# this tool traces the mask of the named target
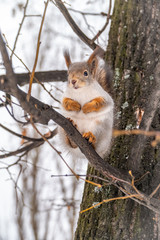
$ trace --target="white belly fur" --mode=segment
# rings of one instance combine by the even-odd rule
[[[95,148],[98,154],[99,154],[102,158],[109,149],[112,135],[113,117],[113,110],[114,104],[112,99],[109,94],[105,91],[103,89],[97,82],[94,82],[93,84],[87,87],[85,87],[77,89],[70,89],[68,86],[62,97],[62,99],[66,97],[74,100],[80,103],[81,107],[86,103],[92,100],[97,97],[103,97],[107,103],[105,107],[102,108],[99,112],[95,112],[84,114],[82,110],[78,113],[73,111],[66,111],[62,106],[62,115],[68,118],[70,118],[77,124],[79,132],[82,134],[89,131],[93,133],[96,137],[96,141]],[[63,144],[65,144],[65,141],[63,141]],[[60,135],[61,133],[63,131],[60,131]],[[60,136],[61,138],[62,140],[62,136]],[[77,150],[74,151],[78,151],[78,147]]]

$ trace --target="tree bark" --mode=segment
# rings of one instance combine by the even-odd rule
[[[119,129],[132,129],[136,128],[136,118],[135,113],[137,109],[142,109],[144,113],[139,129],[148,130],[160,130],[159,100],[160,96],[160,63],[159,59],[160,53],[160,0],[115,0],[115,4],[109,38],[108,48],[106,54],[106,59],[114,70],[114,98],[116,107],[115,112],[115,127]],[[74,240],[111,240],[127,239],[138,240],[156,240],[160,239],[160,216],[143,206],[130,199],[125,200],[120,200],[104,203],[98,207],[80,214]],[[149,172],[141,181],[137,181],[137,188],[147,194],[151,194],[160,182],[160,150],[158,145],[152,148],[151,143],[154,137],[138,136],[132,136],[123,136],[117,137],[114,141],[110,155],[104,160],[116,167],[127,170],[132,170],[133,175],[138,178]],[[81,210],[86,209],[96,203],[106,199],[123,196],[122,192],[112,184],[107,184],[89,177],[89,179],[104,185],[101,189],[87,183],[85,185],[84,193],[81,205]],[[89,165],[88,174],[102,176]],[[154,196],[158,199],[160,196],[160,192],[158,189]]]

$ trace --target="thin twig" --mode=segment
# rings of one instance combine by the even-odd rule
[[[38,58],[39,54],[40,42],[41,37],[42,29],[44,22],[45,17],[47,8],[48,6],[48,4],[50,0],[47,0],[47,2],[45,2],[45,6],[43,15],[41,23],[39,32],[38,37],[37,44],[36,55],[34,64],[32,72],[30,78],[29,88],[27,97],[27,101],[29,101],[31,93],[32,84],[35,72],[36,66],[37,66]]]
[[[96,204],[86,209],[81,211],[80,213],[83,213],[92,209],[99,206],[104,203],[106,203],[117,200],[121,200],[133,198],[137,198],[138,196],[138,194],[134,194],[130,195],[121,197],[117,197],[103,200],[103,201]]]
[[[82,176],[86,176],[87,175],[76,174],[79,178],[80,179],[86,182],[96,186],[99,188],[103,187],[102,186],[101,184],[98,184],[92,181],[82,178]],[[51,175],[51,177],[67,177],[70,176],[68,177],[74,176],[74,177],[76,176],[71,174],[68,174],[64,175]]]
[[[96,43],[95,43],[85,35],[75,22],[69,13],[67,9],[64,4],[63,4],[61,0],[55,0],[56,5],[62,13],[66,20],[69,24],[74,32],[78,35],[78,37],[92,49],[95,49],[97,45]],[[54,3],[53,0],[52,2]]]
[[[123,135],[137,135],[152,136],[158,136],[160,135],[160,131],[148,131],[139,129],[125,130],[115,130],[117,129],[113,130],[113,136],[116,137]]]
[[[89,175],[83,174],[77,174],[78,176],[83,177],[88,177],[98,179],[100,180],[111,184],[111,183],[112,182],[107,179],[94,175],[88,174]],[[52,173],[51,177],[76,177],[72,174],[63,174],[53,175]]]
[[[16,46],[18,39],[19,36],[24,22],[26,16],[26,12],[29,0],[26,0],[26,3],[24,7],[24,11],[22,19],[20,25],[19,23],[19,27],[15,40],[12,53],[11,54],[10,58],[12,61],[13,54],[16,48]]]
[[[6,42],[6,45],[16,58],[22,63],[29,73],[29,77],[31,77],[31,73],[29,69],[22,59],[20,58],[19,57],[11,48],[9,45],[5,35],[3,34],[4,37]],[[42,86],[45,91],[49,94],[52,99],[59,103],[61,102],[53,96],[46,88],[43,83],[42,83],[38,80],[39,79],[35,77],[35,74],[33,78],[33,79]]]
[[[30,121],[32,126],[36,131],[44,140],[45,141],[49,144],[52,149],[57,153],[65,164],[69,169],[76,177],[78,180],[79,178],[78,176],[73,170],[67,163],[64,159],[61,154],[48,140],[45,136],[41,134],[41,133],[37,128],[34,123],[32,119],[32,118],[31,116]]]
[[[63,116],[47,105],[32,97],[30,99],[30,103],[26,102],[26,94],[22,90],[18,88],[17,84],[17,80],[14,74],[12,66],[8,56],[4,42],[1,33],[0,35],[0,50],[3,58],[5,69],[6,67],[6,73],[12,93],[19,101],[25,111],[35,118],[34,120],[43,124],[47,124],[51,120],[55,121],[59,125],[65,130],[71,140],[73,140],[92,165],[94,167],[106,177],[111,180],[112,180],[116,183],[118,183],[123,186],[126,191],[131,189],[131,180],[129,175],[127,171],[123,171],[112,166],[107,162],[103,160],[87,142],[76,129],[69,120],[65,119]],[[155,212],[158,213],[160,212],[160,204],[158,199],[153,198],[149,199],[147,195],[140,192],[140,197],[142,197],[143,201],[138,201],[143,205]],[[154,111],[156,107],[157,100],[154,103]],[[133,196],[136,192],[134,189]],[[158,93],[156,91],[156,98]],[[150,117],[149,122],[152,121]],[[43,135],[43,139],[47,139],[44,137]],[[153,112],[151,117],[153,117]],[[34,122],[33,125],[34,127]]]
[[[152,147],[155,147],[160,141],[160,131],[152,131],[137,129],[134,129],[130,130],[113,130],[113,136],[116,137],[123,135],[138,135],[147,136],[149,137],[154,136],[155,138],[155,140],[151,142]]]
[[[42,15],[38,14],[26,14],[25,17],[42,17]]]
[[[97,16],[106,16],[109,15],[103,12],[98,13],[84,12],[79,10],[71,9],[73,8],[68,8],[69,11],[72,11],[80,14],[83,15]]]
[[[15,52],[9,45],[8,41],[5,35],[6,34],[3,34],[4,40],[5,38],[6,47],[11,51],[11,55],[13,55],[23,64],[26,69],[30,72],[29,68],[27,66],[23,61],[20,57],[19,59],[19,57]]]
[[[44,143],[44,141],[40,141],[42,142],[34,142],[26,146],[15,151],[10,152],[2,155],[0,155],[0,159],[7,158],[11,156],[16,156],[18,154],[25,152],[25,156],[26,154],[27,153],[33,149],[38,147]]]
[[[5,105],[5,107],[10,116],[17,122],[23,125],[29,124],[28,123],[28,121],[24,122],[21,121],[17,119],[14,115],[13,111],[13,107],[11,105],[11,112],[9,109],[7,105]],[[1,101],[2,101],[2,100],[1,99]]]
[[[158,185],[155,189],[150,195],[149,197],[152,198],[156,193],[160,187],[160,184],[158,184]]]
[[[107,19],[105,24],[101,30],[99,31],[98,32],[95,36],[95,37],[92,38],[92,42],[93,42],[101,35],[108,25],[109,23],[111,10],[112,8],[112,0],[110,0],[109,6],[109,10],[107,15]]]
[[[28,141],[36,142],[40,142],[43,141],[43,138],[33,138],[25,136],[21,134],[19,134],[15,132],[1,124],[0,123],[0,127],[1,127],[10,133],[22,139],[24,139]],[[54,130],[50,132],[50,136],[46,139],[49,139],[56,135],[57,133],[57,128],[55,129]]]

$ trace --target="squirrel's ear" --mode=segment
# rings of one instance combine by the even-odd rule
[[[64,52],[64,56],[66,63],[68,69],[71,64],[72,63],[70,57],[69,53],[66,49]]]
[[[88,63],[90,70],[91,74],[94,75],[97,67],[98,65],[98,61],[96,57],[95,56],[92,60],[88,61]]]
[[[98,56],[102,58],[104,57],[104,55],[105,51],[101,48],[98,46],[97,46],[95,50],[93,52],[89,58],[87,62],[90,68],[92,74],[94,74],[96,69],[98,65],[97,55]]]
[[[92,72],[90,73],[94,75],[96,69],[98,64],[98,61],[94,53],[94,51],[89,58],[87,62],[90,70]]]

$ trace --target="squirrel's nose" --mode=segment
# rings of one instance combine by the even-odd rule
[[[77,81],[75,80],[73,80],[71,81],[74,86]]]

